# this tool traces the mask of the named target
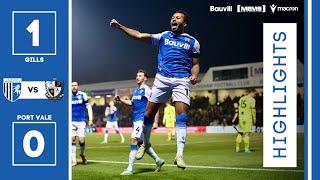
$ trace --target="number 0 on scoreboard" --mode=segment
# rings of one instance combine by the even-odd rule
[[[12,165],[15,166],[56,166],[56,122],[12,122]]]

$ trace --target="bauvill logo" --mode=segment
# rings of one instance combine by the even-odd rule
[[[170,39],[165,39],[164,42],[165,46],[166,45],[174,46],[182,48],[189,50],[187,49],[190,49],[190,45],[188,43],[184,43],[173,41],[168,40]]]
[[[232,12],[232,6],[222,6],[224,7],[216,6],[210,6],[210,12]]]
[[[282,7],[272,4],[271,6],[270,4],[270,8],[273,14],[274,13],[277,11],[278,12],[288,12],[292,11],[294,12],[298,12],[299,8],[297,7]]]

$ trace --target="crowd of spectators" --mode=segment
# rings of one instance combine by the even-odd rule
[[[208,97],[200,96],[196,96],[191,99],[191,108],[190,106],[188,125],[191,126],[210,126],[208,125],[217,126],[224,126],[233,124],[231,121],[234,115],[233,106],[234,103],[239,101],[240,97],[236,97],[232,98],[228,96],[222,102],[218,102],[215,104],[211,104]],[[132,107],[120,103],[116,103],[116,106],[118,109],[119,126],[126,126],[128,127],[132,125]],[[95,124],[97,127],[101,127],[105,126],[106,120],[104,113],[106,106],[99,106],[93,105],[94,119]],[[263,96],[264,95],[260,94],[255,97],[256,101],[256,118],[257,120],[256,125],[263,128]],[[297,125],[304,125],[304,104],[303,97],[298,93],[297,100]],[[160,127],[162,124],[163,108],[160,108]]]

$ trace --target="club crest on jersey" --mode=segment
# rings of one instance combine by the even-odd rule
[[[172,40],[166,39],[164,39],[164,44],[166,45],[178,47],[183,48],[187,50],[191,49],[190,48],[190,44],[186,43],[178,42]]]
[[[4,78],[3,81],[3,93],[6,98],[8,101],[13,102],[20,98],[19,97],[21,93],[21,85],[22,79],[20,78]]]
[[[64,94],[63,93],[63,83],[59,81],[45,81],[46,97],[51,100],[55,100],[60,99],[62,98]]]

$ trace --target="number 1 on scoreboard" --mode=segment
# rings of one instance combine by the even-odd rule
[[[32,46],[39,46],[40,41],[39,38],[39,26],[40,22],[39,19],[36,19],[31,22],[33,23],[29,23],[31,24],[25,29],[29,30],[27,31],[32,34]]]

